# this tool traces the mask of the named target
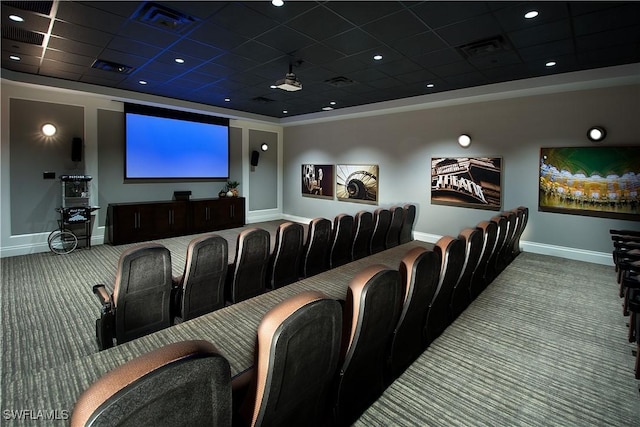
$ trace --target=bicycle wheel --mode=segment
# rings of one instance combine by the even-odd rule
[[[77,238],[75,234],[67,230],[55,230],[48,236],[48,244],[51,251],[58,254],[67,254],[71,252],[76,248],[78,243]]]

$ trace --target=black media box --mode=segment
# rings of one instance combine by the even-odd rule
[[[189,200],[192,193],[191,191],[174,191],[174,200],[179,201],[187,201]]]

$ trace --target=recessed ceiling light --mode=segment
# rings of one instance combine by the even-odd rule
[[[272,84],[271,86],[270,84],[270,88],[272,89],[276,89],[277,87],[277,86]]]
[[[181,64],[185,62],[186,61],[182,58],[176,58],[173,60],[177,63]]]
[[[273,6],[280,7],[284,5],[284,1],[282,0],[272,0],[271,2]]]
[[[373,59],[377,61],[382,60],[383,56],[379,54],[377,54],[373,56]]]
[[[336,101],[332,101],[331,100],[330,105],[336,105]]]
[[[24,20],[21,16],[15,15],[11,14],[13,15],[9,15],[9,19],[15,22],[23,22]]]
[[[16,55],[11,55],[8,57],[12,60],[16,61],[20,61],[21,59],[22,58]]]
[[[137,82],[141,85],[147,85],[148,83],[148,82],[144,80],[140,80]]]
[[[550,61],[545,64],[546,67],[552,67],[556,65],[557,63],[554,61]]]
[[[229,98],[225,98],[224,100],[225,102],[229,102],[232,100]]]
[[[333,107],[329,106],[326,106],[321,109],[324,111],[328,111],[333,110]]]
[[[535,10],[532,10],[528,12],[523,16],[527,19],[531,19],[537,17],[539,14],[539,12]]]
[[[430,83],[425,86],[428,88],[433,88],[435,85],[432,83]]]
[[[283,110],[282,112],[283,114],[287,114],[288,112],[288,110]]]

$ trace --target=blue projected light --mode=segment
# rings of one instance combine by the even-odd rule
[[[126,152],[125,179],[226,179],[229,175],[229,136],[228,125],[202,122],[202,115],[194,116],[197,121],[188,120],[189,114],[178,112],[179,118],[175,118],[126,112]],[[161,113],[166,110],[157,110]]]

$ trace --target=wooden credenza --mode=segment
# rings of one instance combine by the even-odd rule
[[[114,245],[124,244],[219,230],[244,226],[245,222],[245,198],[235,197],[228,198],[200,199],[185,201],[168,201],[129,203],[119,203],[109,204],[108,208],[106,225],[108,242]]]

